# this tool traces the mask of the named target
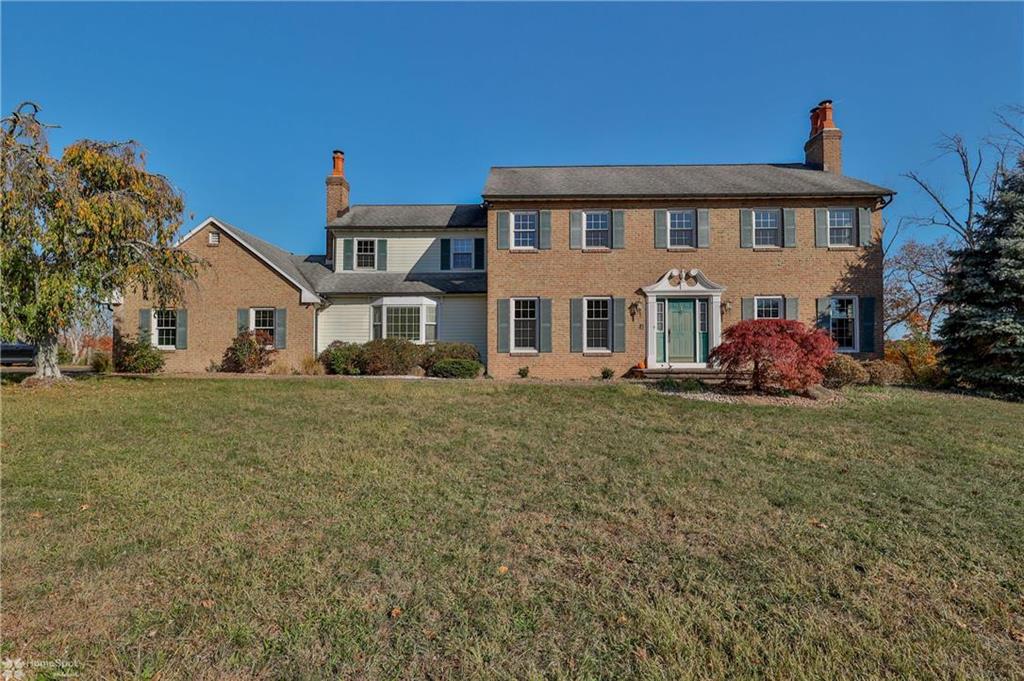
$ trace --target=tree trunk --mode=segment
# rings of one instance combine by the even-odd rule
[[[55,335],[39,339],[37,343],[36,366],[36,370],[34,377],[38,379],[61,379],[62,375],[58,363],[58,339]]]

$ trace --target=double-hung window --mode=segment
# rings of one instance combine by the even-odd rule
[[[584,213],[584,248],[610,248],[611,242],[611,217],[609,211],[592,212],[588,211]]]
[[[783,297],[771,296],[773,297],[755,297],[755,319],[783,319]]]
[[[451,239],[451,268],[454,270],[466,270],[473,269],[474,251],[474,240],[470,238]]]
[[[857,350],[857,297],[850,297],[832,297],[830,305],[830,331],[832,339],[836,342],[839,351],[853,352]]]
[[[177,341],[177,315],[175,310],[155,310],[153,314],[154,320],[154,333],[157,347],[163,349],[172,349],[176,347]]]
[[[584,351],[611,351],[611,317],[610,310],[612,301],[608,298],[585,298]]]
[[[533,249],[537,248],[538,242],[537,238],[538,226],[538,213],[534,212],[514,212],[512,215],[512,222],[513,240],[512,247],[515,249]]]
[[[850,208],[833,208],[828,210],[828,232],[829,246],[855,246],[855,232],[856,218],[854,209]]]
[[[512,339],[512,351],[538,351],[537,314],[537,299],[533,298],[512,299],[512,324],[513,328]]]
[[[692,210],[677,210],[668,212],[668,244],[670,248],[675,247],[696,247],[696,213]]]
[[[758,209],[753,211],[754,247],[778,247],[782,245],[781,230],[781,215],[779,209]]]
[[[271,308],[254,308],[252,311],[252,330],[255,332],[264,332],[268,334],[270,338],[270,344],[273,345],[275,333],[275,309]]]
[[[356,256],[355,269],[376,269],[376,241],[373,239],[356,239]]]

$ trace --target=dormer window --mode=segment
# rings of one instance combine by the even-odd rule
[[[474,240],[471,238],[463,238],[461,239],[452,239],[451,244],[451,265],[453,270],[469,270],[474,268]]]
[[[356,239],[356,260],[355,265],[356,269],[372,270],[376,268],[376,241],[373,239]]]

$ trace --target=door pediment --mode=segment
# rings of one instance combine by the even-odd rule
[[[672,293],[677,294],[681,293],[698,295],[703,294],[719,294],[727,289],[711,280],[699,269],[682,270],[678,269],[670,269],[654,283],[641,289],[647,296]]]

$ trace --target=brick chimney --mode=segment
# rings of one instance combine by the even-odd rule
[[[824,100],[811,110],[810,115],[811,128],[809,137],[804,147],[806,164],[827,172],[842,174],[842,131],[836,127],[833,117],[833,105],[832,100]]]
[[[340,150],[333,150],[333,165],[331,173],[326,179],[326,225],[349,210],[349,184],[344,174],[344,152]],[[326,240],[326,257],[329,262],[334,260],[334,240],[332,230],[327,229]]]

